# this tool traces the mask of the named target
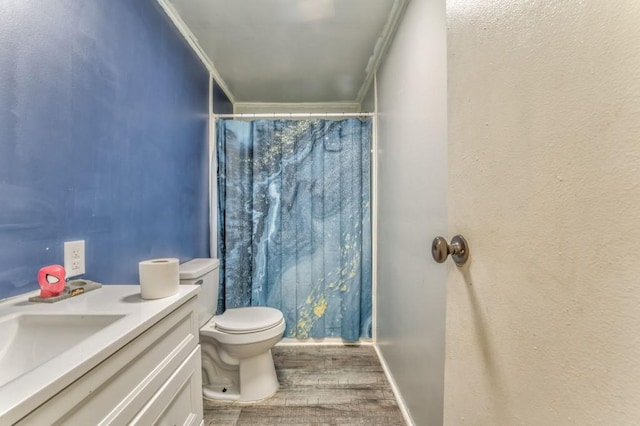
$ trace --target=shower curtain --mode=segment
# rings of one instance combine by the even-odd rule
[[[348,119],[339,121],[327,120],[265,120],[249,122],[233,120],[217,120],[217,131],[219,256],[221,260],[218,310],[246,306],[271,306],[283,311],[287,325],[285,336],[302,338],[339,336],[346,340],[355,341],[362,337],[371,337],[371,266],[370,168],[371,120]]]

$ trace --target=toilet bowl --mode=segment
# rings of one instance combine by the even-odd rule
[[[180,265],[181,284],[194,284],[201,285],[199,300],[200,340],[202,355],[203,397],[214,400],[233,400],[243,402],[255,402],[269,397],[276,393],[279,386],[271,352],[271,348],[282,339],[286,324],[281,311],[267,307],[248,307],[228,309],[221,315],[213,316],[216,309],[218,296],[218,259],[195,259]]]
[[[200,330],[201,344],[203,348],[203,357],[209,358],[207,365],[215,364],[217,367],[232,371],[238,369],[238,381],[234,380],[235,375],[217,374],[228,379],[216,384],[216,379],[208,380],[209,384],[203,391],[205,397],[212,399],[233,399],[245,402],[261,400],[271,396],[278,390],[278,382],[270,349],[282,339],[285,327],[285,322],[281,312],[273,308],[255,307],[229,309],[219,316],[215,316]],[[215,375],[216,367],[207,370],[207,376]],[[233,391],[239,387],[239,392]]]

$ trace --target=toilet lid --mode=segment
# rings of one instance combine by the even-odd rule
[[[246,307],[240,308],[227,309],[222,315],[212,317],[216,328],[224,332],[233,333],[240,333],[260,331],[274,327],[283,320],[283,316],[282,312],[276,309],[267,307]]]

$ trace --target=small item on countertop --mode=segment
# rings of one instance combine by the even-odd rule
[[[102,284],[88,280],[82,279],[80,280],[74,280],[67,282],[62,292],[58,296],[48,297],[34,296],[27,299],[31,302],[52,303],[59,301],[85,293],[102,287]]]
[[[163,259],[155,259],[139,262],[139,276],[141,291],[141,297],[144,299],[157,299],[172,296],[179,292],[179,260],[175,258],[167,258]]]
[[[42,298],[46,298],[58,296],[64,290],[65,286],[66,271],[62,265],[50,265],[40,269],[38,273],[37,279],[41,289],[40,296]]]

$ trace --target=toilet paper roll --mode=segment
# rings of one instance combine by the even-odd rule
[[[141,297],[144,299],[157,299],[171,296],[177,294],[179,290],[179,260],[174,258],[168,258],[164,259],[154,259],[143,261],[139,263],[139,275],[141,291]]]

